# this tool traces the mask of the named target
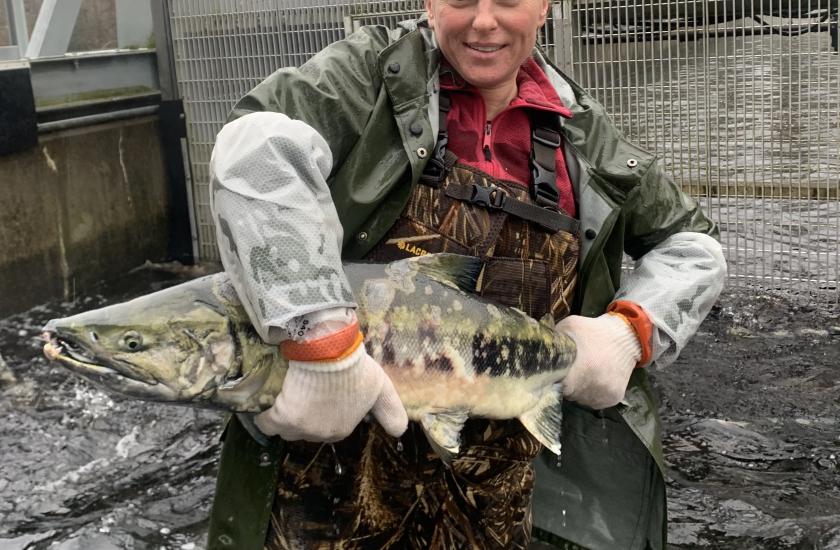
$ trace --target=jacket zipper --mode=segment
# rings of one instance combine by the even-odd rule
[[[483,141],[483,149],[485,160],[489,162],[492,158],[490,145],[491,139],[492,123],[488,120],[485,125],[485,131]]]

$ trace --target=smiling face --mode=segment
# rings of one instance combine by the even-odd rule
[[[515,87],[519,66],[531,55],[539,28],[544,24],[548,7],[548,0],[426,0],[426,10],[432,27],[444,56],[463,78],[481,91]]]

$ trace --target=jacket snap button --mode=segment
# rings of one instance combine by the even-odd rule
[[[638,161],[636,159],[630,158],[632,159],[628,159],[626,165],[630,168],[634,168],[638,165]]]
[[[265,452],[260,454],[259,461],[259,465],[262,466],[267,466],[271,465],[271,457],[269,453]]]
[[[401,67],[399,63],[394,62],[388,65],[388,69],[391,73],[395,74],[399,72]]]
[[[586,230],[584,234],[586,238],[591,240],[595,238],[597,234],[595,230],[590,228]]]
[[[414,136],[418,136],[422,134],[423,129],[422,125],[418,122],[415,122],[410,125],[409,129],[410,133]]]
[[[363,241],[368,239],[368,233],[363,231],[358,234],[358,239]]]
[[[424,159],[428,154],[427,148],[421,147],[417,149],[416,153],[419,158]]]

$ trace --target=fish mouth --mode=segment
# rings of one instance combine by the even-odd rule
[[[45,343],[43,349],[44,354],[49,360],[58,362],[71,370],[87,376],[91,376],[101,379],[121,379],[149,386],[156,385],[158,381],[138,376],[129,366],[119,369],[105,366],[102,361],[95,356],[90,354],[84,347],[66,336],[59,336],[54,332],[44,331],[41,336]],[[112,359],[109,363],[116,364],[121,363]]]

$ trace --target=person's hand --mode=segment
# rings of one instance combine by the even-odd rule
[[[577,345],[577,355],[562,384],[565,398],[597,410],[604,409],[618,404],[623,398],[631,375],[641,357],[642,350],[636,333],[627,321],[619,314],[605,314],[595,318],[579,316],[569,316],[557,323],[555,330],[571,337]]]
[[[394,386],[380,365],[366,353],[365,346],[361,344],[345,358],[332,361],[302,361],[290,360],[282,391],[276,398],[273,406],[255,417],[255,424],[265,435],[278,435],[287,441],[302,440],[321,442],[333,442],[347,438],[370,411],[390,436],[399,437],[407,428],[408,418]]]

